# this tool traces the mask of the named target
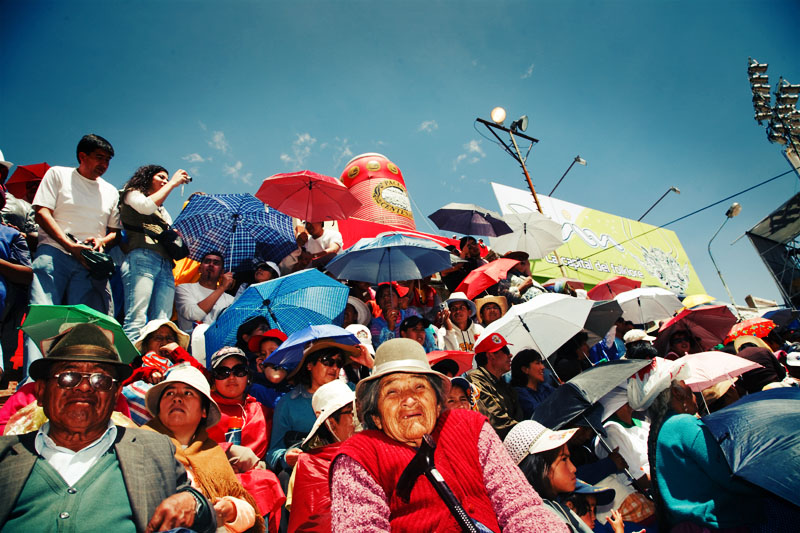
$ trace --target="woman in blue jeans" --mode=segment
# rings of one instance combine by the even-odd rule
[[[129,338],[136,339],[147,322],[157,319],[169,319],[172,313],[175,289],[172,258],[156,239],[161,232],[169,228],[172,220],[163,203],[173,189],[191,180],[186,171],[181,168],[170,177],[166,169],[158,165],[146,165],[137,169],[120,194],[120,215],[126,236],[123,247],[127,254],[121,269],[125,300],[125,316],[123,330]]]

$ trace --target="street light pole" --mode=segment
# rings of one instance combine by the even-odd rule
[[[738,316],[739,315],[733,296],[721,273],[721,272],[711,252],[711,246],[712,242],[720,232],[726,223],[732,218],[738,215],[741,210],[741,206],[738,202],[734,202],[726,212],[726,217],[722,224],[710,240],[708,244],[708,252],[713,264],[722,283],[729,296],[731,303],[736,311]]]
[[[567,174],[571,169],[575,163],[579,163],[585,167],[588,163],[578,155],[575,158],[567,169],[558,181],[550,192],[548,196],[552,196],[555,191]]]
[[[637,221],[641,221],[647,214],[671,192],[675,192],[676,194],[680,194],[680,190],[676,187],[672,186],[640,217]]]

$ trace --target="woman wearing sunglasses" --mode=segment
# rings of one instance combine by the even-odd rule
[[[287,378],[296,383],[295,387],[283,396],[277,404],[274,415],[271,439],[267,459],[274,471],[289,470],[294,466],[300,453],[299,445],[307,435],[314,425],[316,417],[311,401],[314,393],[319,387],[338,378],[341,369],[348,361],[349,357],[359,357],[361,352],[358,347],[341,344],[327,339],[321,339],[312,342],[305,348],[301,362]]]

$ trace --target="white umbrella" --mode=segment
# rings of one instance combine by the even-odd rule
[[[659,287],[642,287],[619,294],[614,299],[621,305],[623,312],[622,317],[635,323],[642,324],[653,321],[671,318],[677,310],[683,307],[681,302],[673,292]]]
[[[505,315],[488,326],[476,341],[476,345],[493,333],[499,333],[512,345],[515,353],[525,348],[534,348],[545,358],[551,355],[571,338],[582,330],[593,304],[592,300],[580,299],[566,295],[549,293],[540,295],[524,303],[512,306]]]
[[[561,224],[538,212],[503,215],[503,220],[511,227],[513,233],[492,238],[491,243],[494,250],[501,254],[510,251],[524,251],[528,253],[531,259],[541,259],[558,248],[563,244],[561,228]]]

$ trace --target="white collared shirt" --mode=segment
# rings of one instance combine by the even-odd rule
[[[49,436],[50,423],[46,422],[39,430],[35,438],[35,451],[53,467],[70,486],[76,484],[83,476],[114,443],[117,435],[117,427],[109,420],[107,430],[101,437],[82,449],[76,452],[64,447],[58,446]]]

